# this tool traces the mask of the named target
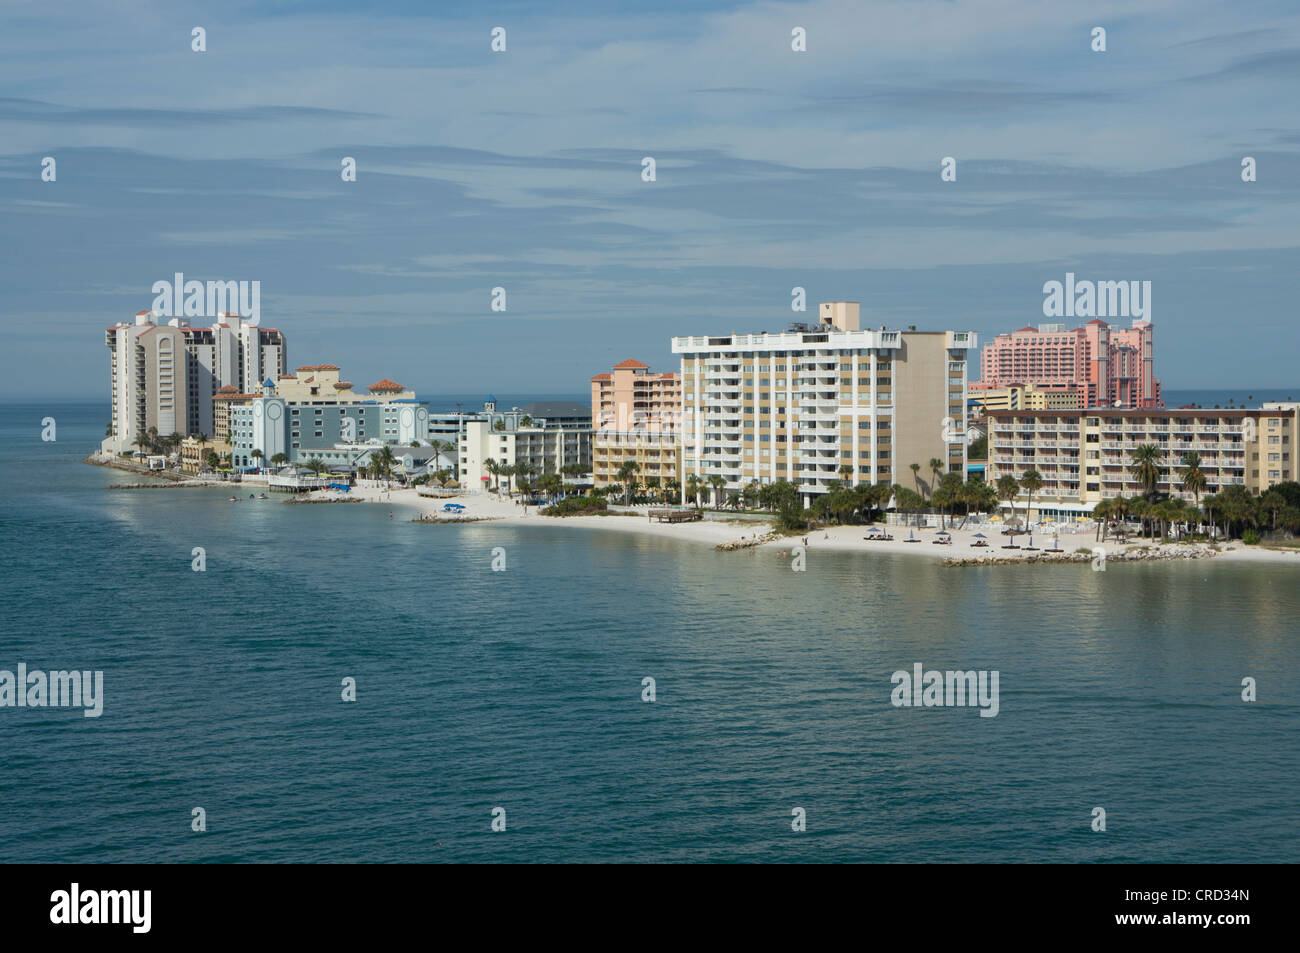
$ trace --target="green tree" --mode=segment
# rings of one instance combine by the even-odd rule
[[[1033,495],[1043,487],[1043,480],[1038,470],[1030,468],[1020,478],[1020,486],[1028,493],[1028,501],[1026,515],[1027,528],[1029,528],[1029,522],[1032,512]]]
[[[722,496],[726,481],[723,477],[717,474],[713,474],[708,477],[707,481],[713,491],[712,501],[715,508],[720,508],[722,504]]]
[[[1207,478],[1201,467],[1201,457],[1199,453],[1194,451],[1189,451],[1183,457],[1181,483],[1183,490],[1192,493],[1195,501],[1199,505],[1200,497],[1207,487]]]
[[[1017,498],[1020,492],[1020,483],[1013,475],[1007,474],[999,477],[996,484],[996,493],[997,499],[1008,506]]]
[[[938,486],[940,478],[943,472],[944,462],[938,457],[929,459],[929,468],[932,474],[931,483],[931,499],[933,496],[933,492]]]
[[[632,492],[636,482],[634,479],[635,475],[640,472],[640,464],[634,459],[626,459],[617,471],[617,477],[626,485],[624,501],[625,505],[631,503]]]
[[[379,448],[371,452],[370,457],[371,468],[378,479],[384,479],[391,489],[391,479],[393,470],[398,460],[387,443]]]
[[[1131,454],[1132,462],[1128,468],[1131,476],[1143,486],[1145,496],[1149,499],[1153,498],[1158,489],[1160,478],[1163,472],[1161,465],[1162,450],[1157,444],[1141,444],[1134,448]]]

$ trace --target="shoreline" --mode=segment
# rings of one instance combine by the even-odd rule
[[[1027,549],[1027,535],[1016,536],[1017,549],[1002,549],[1008,538],[989,534],[988,547],[973,547],[975,529],[951,529],[951,545],[936,545],[937,531],[928,529],[915,532],[918,542],[905,542],[905,527],[888,527],[895,538],[890,541],[866,541],[866,525],[831,526],[800,535],[772,536],[772,524],[767,521],[704,520],[671,524],[653,521],[643,514],[620,514],[549,517],[539,515],[532,506],[526,515],[517,501],[480,494],[436,498],[421,497],[415,489],[355,488],[350,492],[362,501],[383,503],[429,519],[444,502],[455,501],[467,507],[461,519],[450,517],[439,522],[490,522],[508,526],[544,526],[550,524],[663,537],[730,550],[787,552],[807,538],[809,551],[879,552],[939,559],[949,566],[976,566],[1092,563],[1094,546],[1105,548],[1107,561],[1130,563],[1164,561],[1265,562],[1300,565],[1300,548],[1288,551],[1246,546],[1239,541],[1213,545],[1202,543],[1159,543],[1148,539],[1096,542],[1093,530],[1059,535],[1060,553],[1043,552],[1043,547],[1051,545],[1051,537],[1035,534],[1036,549]]]
[[[671,523],[654,522],[642,513],[546,517],[512,499],[485,493],[432,497],[421,496],[416,488],[357,486],[346,494],[325,490],[309,491],[282,502],[302,503],[365,502],[390,506],[413,522],[424,524],[475,524],[488,522],[505,526],[569,526],[613,532],[628,532],[711,546],[722,551],[775,551],[783,555],[806,538],[808,551],[875,552],[938,559],[947,567],[1092,563],[1094,547],[1103,547],[1108,562],[1186,561],[1300,563],[1300,548],[1287,550],[1245,545],[1238,540],[1216,545],[1201,543],[1158,543],[1147,539],[1096,542],[1093,530],[1061,533],[1057,553],[1044,552],[1053,537],[1035,534],[1036,548],[1028,548],[1025,533],[1016,537],[1016,548],[1005,548],[1008,538],[988,532],[987,547],[974,547],[974,530],[950,528],[951,544],[935,544],[939,534],[933,529],[910,530],[899,526],[886,527],[894,540],[866,540],[867,525],[833,526],[789,536],[775,535],[770,521],[721,519]],[[173,487],[224,488],[241,485],[220,481],[188,480],[154,476],[167,482],[129,487],[117,484],[109,489]],[[138,473],[141,469],[87,457],[85,463]],[[454,501],[465,505],[465,512],[455,515],[440,513],[442,504]],[[908,533],[914,533],[916,541],[906,541]]]

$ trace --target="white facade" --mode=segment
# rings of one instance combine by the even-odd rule
[[[237,315],[223,315],[211,327],[192,327],[187,318],[171,318],[160,325],[161,314],[142,310],[131,323],[121,322],[107,329],[106,340],[110,353],[113,434],[102,441],[105,452],[134,451],[136,439],[151,426],[156,426],[160,434],[211,435],[214,429],[213,395],[228,384],[243,393],[257,393],[266,377],[276,378],[285,371],[287,356],[284,337],[278,330],[258,327]],[[156,333],[157,342],[148,337]]]
[[[800,487],[807,501],[836,482],[899,483],[912,460],[925,466],[932,457],[944,460],[947,471],[965,473],[966,352],[975,347],[976,335],[962,331],[928,332],[859,329],[856,302],[822,303],[822,324],[783,332],[672,338],[673,352],[681,356],[683,414],[680,480],[684,489],[689,475],[723,477],[726,492],[739,491],[750,482],[764,484],[784,479]]]

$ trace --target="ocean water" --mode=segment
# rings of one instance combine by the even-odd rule
[[[946,569],[923,557],[817,553],[815,538],[804,574],[774,555],[722,554],[704,546],[568,527],[422,526],[390,518],[387,506],[288,506],[272,501],[230,504],[222,490],[107,491],[129,476],[79,462],[103,434],[102,405],[0,405],[0,669],[102,669],[105,711],[97,720],[64,708],[0,708],[0,862],[925,861],[1163,862],[1294,861],[1300,854],[1300,569],[1271,565],[1170,564]],[[892,708],[890,674],[920,664],[1000,672],[1000,712],[982,719],[973,708]],[[58,442],[39,440],[43,416],[57,418]],[[1258,680],[1258,702],[1239,699],[1244,676]],[[191,571],[192,547],[206,548],[207,572]],[[356,678],[357,702],[340,700],[342,678]],[[192,808],[206,810],[207,832],[190,831]],[[1107,810],[1107,831],[1090,830],[1093,807]],[[642,678],[656,679],[657,701],[642,702]],[[806,809],[807,831],[790,830],[794,807]],[[506,809],[507,830],[491,831],[493,807]],[[506,571],[491,571],[494,547],[505,548]]]

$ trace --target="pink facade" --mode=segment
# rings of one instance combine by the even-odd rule
[[[1068,330],[1062,325],[1047,324],[998,335],[981,352],[981,380],[970,387],[973,391],[1017,384],[1032,384],[1046,388],[1062,385],[1078,387],[1084,402],[1081,407],[1162,408],[1161,388],[1154,376],[1154,326],[1148,321],[1136,319],[1128,329],[1115,328],[1095,318],[1082,327]]]

